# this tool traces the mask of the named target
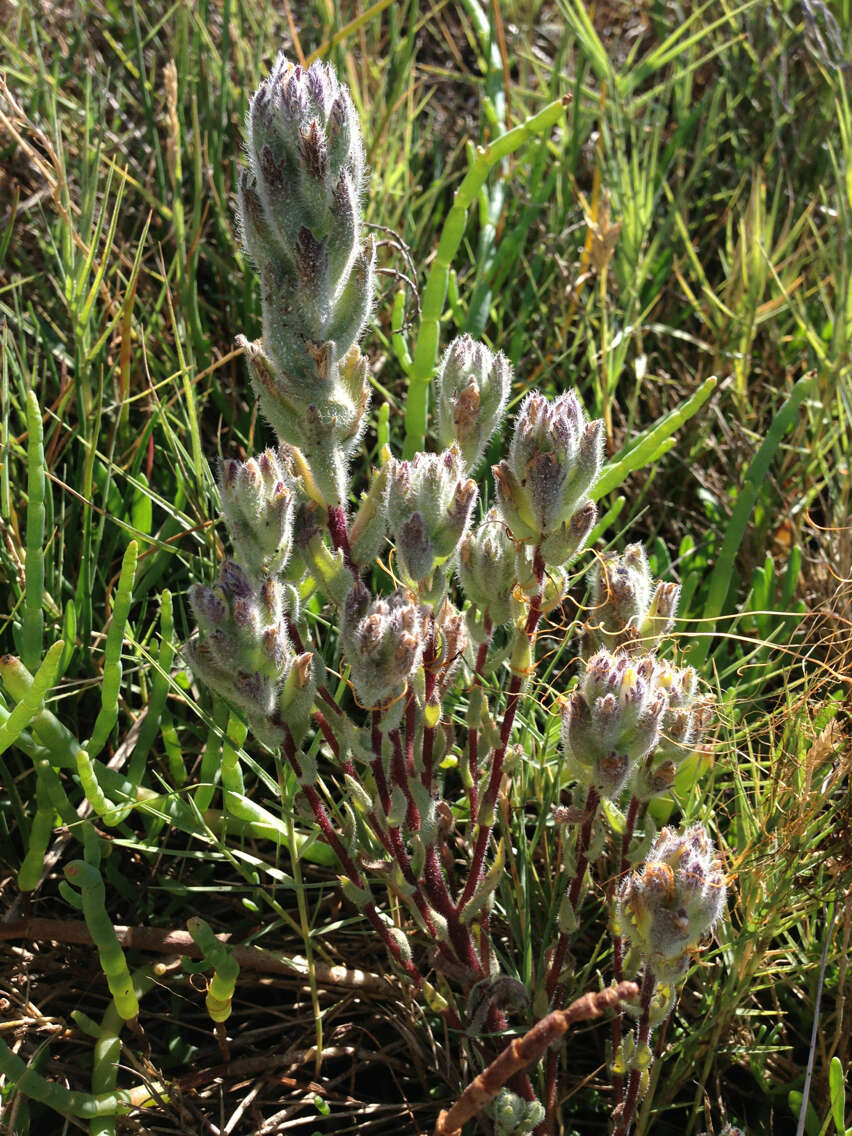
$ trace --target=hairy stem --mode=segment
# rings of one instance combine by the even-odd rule
[[[622,837],[620,862],[618,878],[613,884],[612,890],[613,896],[629,870],[629,849],[632,839],[639,807],[639,799],[633,794],[628,807],[624,833]],[[613,972],[616,983],[623,979],[624,942],[622,936],[615,934],[613,938]],[[617,1014],[613,1017],[611,1026],[613,1055],[617,1054],[622,1041],[623,1031],[623,1011],[620,1006]],[[616,1106],[624,1101],[624,1082],[621,1074],[614,1074],[612,1079],[613,1087],[613,1096]]]
[[[493,756],[489,782],[479,812],[485,818],[492,816],[502,777],[503,765],[519,701],[523,679],[521,675],[513,674],[509,688],[506,707],[501,728],[500,743]],[[479,828],[469,878],[459,904],[462,909],[472,896],[482,877],[484,863],[493,825],[480,821]],[[542,588],[545,566],[540,551],[536,549],[533,563],[537,581],[537,590],[532,600],[523,633],[532,644],[542,612]]]
[[[627,1085],[626,1095],[622,1106],[616,1106],[615,1117],[617,1124],[614,1136],[627,1136],[632,1125],[638,1099],[641,1071],[635,1067],[631,1069]],[[650,1004],[656,982],[655,976],[650,968],[646,968],[641,989],[641,1015],[637,1029],[637,1050],[648,1044],[650,1037]]]
[[[352,573],[356,581],[359,579],[360,573],[352,558],[346,515],[342,505],[336,505],[328,507],[328,527],[334,549],[342,551],[345,565]]]
[[[336,854],[350,881],[359,889],[365,889],[365,883],[357,866],[345,849],[332,824],[316,789],[310,785],[303,785],[302,789],[309,803],[319,829]],[[402,956],[399,946],[380,917],[373,902],[369,900],[363,908],[364,914],[384,943],[394,959],[410,978],[417,990],[422,989],[423,977],[411,961]],[[289,728],[285,727],[283,750],[297,777],[301,779],[302,771],[294,741]]]

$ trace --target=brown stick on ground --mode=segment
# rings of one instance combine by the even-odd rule
[[[74,944],[95,945],[84,921],[37,918],[24,918],[0,925],[0,941],[20,939],[32,941],[51,941]],[[114,929],[119,942],[123,947],[151,952],[172,954],[176,952],[199,959],[202,953],[188,932],[145,927],[122,926],[116,925]],[[298,956],[290,957],[252,946],[231,946],[232,954],[242,969],[294,977],[308,977],[308,961]],[[313,968],[320,985],[337,985],[369,990],[373,994],[392,996],[399,993],[393,984],[372,973],[316,963]],[[231,936],[221,934],[218,939],[227,943]]]
[[[442,1110],[435,1125],[434,1136],[460,1136],[462,1126],[479,1112],[499,1091],[511,1076],[538,1060],[552,1043],[560,1038],[574,1022],[592,1019],[625,1000],[636,997],[639,991],[637,984],[632,982],[621,982],[602,991],[587,993],[572,1003],[566,1010],[555,1010],[535,1025],[521,1038],[514,1039],[492,1064],[476,1077],[450,1111]]]

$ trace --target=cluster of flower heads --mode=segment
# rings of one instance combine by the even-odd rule
[[[653,581],[645,550],[641,544],[635,543],[628,546],[623,553],[605,556],[597,560],[590,574],[591,605],[583,642],[584,654],[587,658],[601,647],[637,653],[653,651],[672,629],[681,589],[675,582]]]
[[[283,572],[291,552],[293,517],[295,495],[292,477],[280,456],[268,448],[258,459],[250,458],[246,463],[228,459],[222,463],[219,481],[222,510],[233,546],[239,549],[242,562],[248,573],[258,579]]]
[[[721,863],[703,826],[695,823],[681,833],[664,827],[657,836],[641,868],[629,874],[622,882],[618,894],[615,917],[615,929],[630,945],[638,959],[661,983],[675,983],[682,979],[688,966],[690,953],[706,933],[712,929],[723,913],[726,895],[726,885]]]
[[[521,404],[507,458],[493,467],[498,511],[516,540],[537,545],[546,564],[559,566],[572,558],[583,546],[596,520],[597,510],[588,496],[600,472],[603,452],[603,421],[587,421],[577,395],[571,391],[551,401],[538,392],[531,392]]]
[[[594,787],[601,796],[616,800],[633,776],[633,791],[638,798],[647,800],[670,788],[678,763],[698,746],[711,718],[712,699],[697,694],[697,676],[693,668],[679,668],[650,654],[633,658],[622,650],[614,654],[604,649],[588,660],[581,683],[564,703],[562,718],[562,745],[571,770],[578,782]]]
[[[369,591],[360,583],[356,583],[345,602],[341,627],[341,637],[344,653],[351,667],[354,686],[359,702],[366,708],[377,707],[395,700],[403,693],[406,683],[420,665],[423,649],[422,609],[399,590],[386,598],[371,599]]]
[[[221,565],[217,582],[212,588],[196,584],[190,589],[190,601],[200,633],[185,649],[192,669],[215,692],[243,710],[252,729],[263,740],[281,741],[277,728],[284,721],[298,730],[309,716],[316,686],[316,658],[310,651],[299,655],[294,652],[287,633],[285,616],[288,596],[286,588],[277,578],[266,577],[260,582],[254,581],[234,560],[225,560]]]
[[[465,467],[459,447],[455,443],[440,454],[419,453],[410,461],[392,459],[390,463],[387,512],[389,528],[395,539],[400,571],[405,582],[412,587],[430,582],[435,571],[447,562],[453,555],[468,529],[478,493],[476,483],[465,475]]]
[[[502,420],[511,384],[511,364],[501,352],[494,354],[467,334],[455,339],[444,354],[435,380],[436,400],[436,432],[441,444],[446,447],[457,444],[467,469],[472,471],[483,454],[487,443]]]

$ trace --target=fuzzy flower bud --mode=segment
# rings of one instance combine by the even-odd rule
[[[657,749],[657,759],[671,760],[678,763],[695,751],[700,745],[713,719],[715,708],[715,699],[711,694],[699,693],[698,676],[693,667],[677,668],[669,663],[657,662],[657,684],[668,693],[668,707],[662,723],[660,740]]]
[[[190,590],[190,602],[198,624],[198,635],[184,648],[187,658],[195,674],[217,694],[242,710],[257,736],[267,740],[275,736],[277,717],[286,722],[304,719],[309,711],[304,704],[312,701],[315,685],[311,685],[315,669],[311,655],[295,658],[286,630],[287,589],[276,578],[268,577],[257,583],[233,560],[222,562],[216,585],[212,588],[196,584]]]
[[[596,788],[602,796],[612,799],[619,795],[636,764],[651,753],[659,741],[661,727],[668,704],[667,694],[656,682],[656,661],[651,655],[631,660],[624,652],[615,655],[601,651],[587,663],[584,680],[563,706],[562,737],[565,754],[577,779]]]
[[[301,339],[300,354],[310,356],[309,346],[333,341],[340,357],[357,341],[372,303],[372,279],[354,288],[361,233],[360,199],[364,160],[360,129],[349,93],[330,67],[317,63],[304,70],[281,55],[251,100],[247,122],[247,149],[251,171],[242,177],[239,189],[239,213],[244,242],[264,279],[286,303],[264,304],[264,337],[269,354],[285,371],[298,366],[285,350]]]
[[[603,425],[601,421],[588,422],[576,394],[572,391],[551,402],[534,391],[522,403],[516,423],[508,458],[493,468],[499,511],[517,540],[540,543],[553,534],[558,534],[549,551],[553,563],[560,563],[575,553],[594,523],[586,498],[598,476],[602,460]],[[572,518],[585,507],[583,522],[572,531]]]
[[[477,494],[476,482],[465,477],[464,463],[458,446],[454,445],[440,454],[417,453],[411,461],[392,460],[389,474],[388,513],[389,526],[396,544],[401,572],[406,583],[412,586],[429,582],[434,571],[452,556],[467,531]]]
[[[720,861],[715,858],[715,851],[703,825],[695,824],[681,833],[664,827],[657,836],[642,867],[625,878],[620,887],[616,907],[616,924],[636,953],[661,982],[678,982],[686,973],[689,953],[716,923],[724,911],[726,887]]]
[[[448,689],[457,671],[469,642],[469,638],[464,617],[449,600],[445,599],[436,615],[434,624],[435,638],[435,657],[433,665],[436,673],[436,697],[439,702]]]
[[[385,543],[387,526],[387,506],[389,465],[386,464],[374,475],[368,491],[362,495],[360,505],[350,527],[349,536],[352,556],[356,564],[369,565],[378,558]]]
[[[273,450],[267,450],[257,459],[251,458],[245,463],[227,459],[222,463],[219,479],[222,508],[236,557],[254,579],[282,573],[290,555],[294,501],[293,487],[285,468]]]
[[[545,1110],[538,1100],[526,1101],[505,1086],[499,1090],[490,1106],[489,1110],[493,1118],[495,1136],[526,1136],[534,1131],[545,1117]]]
[[[458,576],[467,599],[489,618],[494,626],[505,624],[511,616],[511,599],[517,576],[515,545],[495,509],[491,509],[477,528],[465,536],[459,551]]]
[[[590,654],[600,646],[623,649],[634,655],[655,650],[663,638],[671,631],[681,589],[678,584],[660,581],[654,584],[644,547],[639,543],[628,545],[623,554],[606,557],[593,568],[591,574],[591,610],[584,642],[585,654]]]
[[[423,647],[420,609],[399,591],[384,599],[371,600],[368,590],[357,582],[344,602],[341,629],[341,639],[344,656],[349,664],[357,698],[363,706],[374,708],[388,703],[401,696],[407,682],[420,665]]]
[[[436,380],[436,399],[437,431],[440,443],[448,448],[454,441],[458,444],[468,470],[472,469],[481,457],[489,440],[502,419],[511,383],[511,366],[503,353],[494,354],[467,334],[452,341],[442,357]]]

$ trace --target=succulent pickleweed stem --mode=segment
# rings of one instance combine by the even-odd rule
[[[493,755],[489,782],[479,812],[486,817],[493,814],[502,777],[504,761],[520,697],[520,692],[523,678],[516,674],[511,678],[501,730],[499,746]],[[460,910],[469,901],[481,879],[487,850],[493,825],[489,823],[480,823],[469,878],[459,903]],[[534,569],[537,581],[537,588],[532,600],[523,633],[532,644],[542,612],[542,589],[545,567],[540,551],[536,549],[534,556]]]
[[[641,1074],[639,1069],[634,1066],[630,1072],[625,1099],[617,1120],[617,1127],[613,1136],[627,1136],[632,1124],[638,1099],[639,1087]],[[647,1046],[650,1038],[650,1003],[657,980],[650,968],[646,968],[641,989],[641,1014],[637,1030],[637,1053],[643,1046]]]

